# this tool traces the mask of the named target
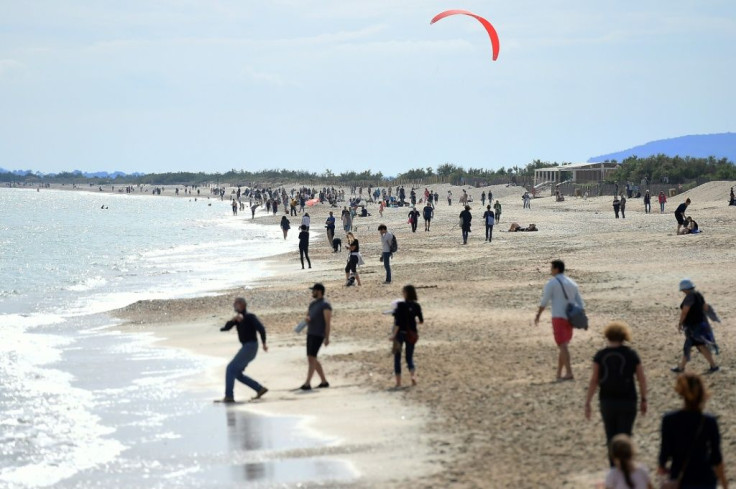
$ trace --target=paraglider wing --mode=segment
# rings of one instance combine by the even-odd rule
[[[497,60],[500,49],[500,43],[498,35],[495,29],[491,24],[491,23],[484,18],[466,10],[459,9],[449,10],[440,13],[431,20],[430,25],[446,17],[460,14],[472,17],[479,21],[485,28],[490,38],[493,52],[493,61]]]

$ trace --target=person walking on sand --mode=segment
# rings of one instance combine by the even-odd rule
[[[388,232],[386,224],[381,224],[378,228],[380,235],[382,247],[382,253],[381,260],[383,263],[386,273],[384,284],[390,284],[392,280],[392,276],[390,264],[390,260],[392,255],[391,246],[393,239],[393,233]]]
[[[481,200],[483,207],[485,204],[486,198],[486,194],[484,190],[481,195]]]
[[[412,232],[416,232],[418,221],[420,214],[418,210],[417,211],[415,207],[412,207],[411,211],[409,212],[408,217]]]
[[[543,295],[535,319],[535,325],[539,324],[540,315],[551,302],[552,324],[554,338],[559,350],[556,381],[565,381],[575,379],[572,372],[569,348],[569,344],[573,336],[573,329],[568,319],[566,310],[569,302],[565,295],[583,309],[584,303],[580,295],[578,286],[574,281],[565,275],[565,263],[561,260],[553,260],[551,264],[551,278],[544,287]]]
[[[650,191],[646,190],[644,197],[644,200],[645,214],[647,214],[651,213],[651,198]]]
[[[321,363],[317,358],[320,349],[323,343],[325,347],[329,346],[330,339],[332,312],[332,308],[329,302],[324,299],[325,291],[324,285],[320,283],[316,283],[311,287],[313,300],[309,306],[305,320],[307,324],[307,348],[308,370],[306,382],[299,388],[304,391],[312,390],[311,381],[315,371],[320,378],[321,382],[317,388],[327,388],[330,386],[325,376]]]
[[[345,269],[346,281],[346,285],[350,285],[349,278],[351,273],[352,273],[358,286],[361,286],[360,277],[358,273],[357,268],[360,263],[361,258],[360,253],[359,240],[355,238],[352,233],[348,233],[347,236],[349,251],[348,260]]]
[[[282,218],[280,224],[280,228],[282,229],[284,238],[286,241],[288,233],[288,232],[290,228],[290,222],[286,216],[282,216]]]
[[[417,320],[419,324],[423,324],[423,317],[421,307],[419,303],[415,287],[411,285],[406,285],[402,290],[404,301],[397,304],[393,313],[394,319],[394,325],[390,339],[394,344],[394,369],[397,388],[401,386],[401,350],[405,348],[405,355],[407,366],[411,375],[411,379],[412,385],[416,385],[416,370],[413,358],[415,346],[418,339]]]
[[[695,284],[689,279],[683,279],[679,285],[680,291],[686,294],[680,306],[681,311],[677,332],[684,333],[685,339],[682,358],[679,364],[670,371],[677,373],[683,372],[691,357],[691,352],[693,345],[703,355],[710,365],[709,373],[717,372],[719,368],[715,362],[709,346],[715,344],[712,331],[707,319],[707,314],[710,307],[706,302],[702,294],[695,290]]]
[[[471,210],[470,206],[466,205],[463,211],[459,214],[461,229],[462,233],[463,245],[467,245],[468,236],[471,231],[472,215],[470,211]]]
[[[254,390],[257,394],[253,399],[258,399],[267,393],[268,389],[243,373],[246,368],[256,357],[258,350],[258,342],[257,335],[260,335],[263,351],[268,352],[265,328],[255,315],[247,312],[247,304],[245,298],[237,297],[233,305],[236,315],[219,330],[225,332],[236,326],[241,348],[226,368],[226,377],[225,396],[221,402],[230,403],[235,402],[234,393],[234,382],[237,380]]]
[[[635,452],[631,439],[628,435],[620,434],[614,437],[609,446],[609,457],[612,461],[612,465],[606,478],[604,487],[607,489],[655,489],[651,481],[648,469],[644,466],[634,462]]]
[[[647,387],[645,374],[639,357],[636,351],[627,346],[624,342],[631,342],[631,332],[627,324],[621,321],[613,321],[606,326],[603,334],[608,343],[606,347],[598,351],[593,358],[592,372],[585,402],[585,417],[590,421],[592,412],[591,403],[596,390],[599,390],[599,406],[604,425],[607,446],[610,446],[615,435],[622,434],[631,435],[637,412],[637,394],[634,379],[639,383],[640,403],[640,410],[643,416],[647,411]]]
[[[663,214],[665,210],[665,205],[667,201],[666,194],[662,191],[660,191],[658,196],[658,200],[660,207],[660,213]]]
[[[658,474],[667,478],[681,489],[715,489],[719,481],[723,489],[729,488],[721,450],[721,437],[716,416],[703,413],[709,394],[701,376],[693,373],[685,373],[678,376],[675,386],[675,391],[682,399],[684,404],[683,409],[665,414],[661,424],[661,442],[658,460]]]
[[[431,221],[434,215],[434,209],[428,202],[423,209],[423,215],[425,226],[425,232],[429,232],[431,225]]]
[[[486,227],[486,242],[492,242],[492,237],[493,227],[495,223],[495,215],[491,208],[490,204],[485,208],[487,209],[483,215]]]
[[[381,218],[383,217],[384,203],[382,199],[379,204],[379,215]]]
[[[308,254],[309,244],[309,240],[310,236],[309,234],[308,227],[303,224],[300,228],[300,234],[298,235],[299,243],[299,248],[300,258],[302,269],[304,269],[304,261],[306,258],[308,265],[309,269],[311,269],[311,261]]]
[[[452,194],[451,190],[448,190],[447,194],[447,198],[448,206],[451,206],[452,200]]]
[[[679,235],[681,227],[685,225],[685,213],[687,209],[691,202],[691,201],[688,197],[685,202],[680,204],[676,209],[674,214],[678,224],[677,228],[676,235]]]
[[[333,216],[333,212],[330,211],[328,217],[325,222],[326,232],[328,242],[331,248],[333,246],[333,242],[335,227],[336,218]]]
[[[500,219],[502,212],[502,207],[498,199],[495,203],[494,205],[495,217],[495,222],[500,225]]]

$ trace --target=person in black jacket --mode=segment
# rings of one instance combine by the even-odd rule
[[[680,489],[715,489],[719,480],[723,489],[729,489],[722,456],[719,430],[716,417],[702,412],[709,396],[701,376],[693,373],[686,373],[678,376],[674,389],[684,401],[683,409],[665,414],[661,426],[661,445],[659,454],[658,471],[659,475],[668,475],[670,480],[680,480]],[[668,470],[667,463],[671,462]]]
[[[266,341],[266,332],[264,326],[254,314],[248,312],[245,298],[240,297],[235,299],[233,305],[236,315],[222,327],[219,331],[228,331],[236,327],[241,348],[226,368],[226,383],[225,396],[222,401],[228,403],[235,402],[234,395],[234,383],[236,379],[254,390],[256,394],[255,399],[259,399],[269,390],[243,373],[248,364],[254,360],[258,351],[258,344],[257,333],[261,338],[263,351],[268,352],[268,347]]]
[[[300,225],[299,244],[299,248],[300,258],[302,269],[304,269],[304,263],[305,257],[309,267],[311,270],[311,261],[308,254],[309,244],[309,239],[310,237],[308,229],[306,225]]]
[[[468,235],[471,231],[471,226],[472,216],[470,212],[471,208],[467,204],[464,209],[460,214],[459,217],[461,220],[461,224],[463,243],[465,246],[467,243]]]
[[[423,317],[421,307],[417,301],[418,299],[415,287],[411,285],[407,285],[402,290],[404,301],[398,303],[394,312],[395,324],[393,328],[390,340],[398,343],[398,348],[394,348],[394,366],[396,381],[396,387],[401,387],[401,350],[403,345],[405,345],[406,362],[410,372],[412,385],[416,385],[416,370],[413,359],[415,344],[418,338],[417,319],[419,324],[423,324]]]
[[[413,206],[411,210],[408,214],[408,216],[409,222],[411,226],[412,232],[416,232],[418,221],[420,214],[418,210],[417,210]]]

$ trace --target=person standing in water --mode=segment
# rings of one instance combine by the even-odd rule
[[[309,267],[311,270],[311,262],[308,254],[309,242],[309,232],[307,226],[303,225],[300,228],[300,233],[298,237],[299,241],[299,248],[300,258],[302,269],[304,269],[304,260],[306,259]]]
[[[283,232],[284,239],[287,239],[288,232],[290,228],[290,222],[287,218],[286,216],[282,216],[280,226]]]
[[[401,353],[402,347],[405,347],[405,351],[407,366],[410,372],[412,385],[416,385],[416,370],[413,358],[415,345],[418,339],[417,320],[419,324],[423,324],[423,317],[421,307],[419,303],[415,287],[411,285],[407,285],[402,290],[404,301],[397,304],[393,314],[395,319],[390,340],[398,343],[398,346],[394,351],[394,367],[396,382],[396,387],[401,387]]]
[[[254,205],[251,205],[250,207],[252,215],[252,220],[254,219],[256,211],[258,207],[258,204]]]
[[[317,388],[327,388],[330,386],[325,376],[321,363],[317,360],[317,356],[322,345],[329,346],[330,339],[332,312],[332,308],[329,302],[324,299],[325,289],[324,285],[320,283],[316,283],[311,287],[313,300],[309,305],[307,314],[305,320],[307,323],[307,348],[308,370],[306,381],[299,389],[306,391],[312,390],[311,381],[315,371],[322,381]]]
[[[247,312],[246,299],[239,297],[235,299],[233,305],[236,315],[219,330],[225,332],[236,326],[241,348],[226,368],[226,379],[225,396],[221,402],[230,403],[235,402],[234,395],[234,383],[236,379],[251,388],[257,393],[254,399],[260,399],[269,390],[243,373],[245,369],[255,358],[258,351],[258,342],[257,335],[260,335],[262,345],[264,352],[268,352],[268,347],[266,341],[266,332],[263,325],[254,314]]]

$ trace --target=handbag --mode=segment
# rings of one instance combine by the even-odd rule
[[[418,332],[416,331],[407,330],[406,333],[406,340],[408,343],[413,345],[417,343],[419,338]]]
[[[565,298],[568,303],[566,310],[568,320],[573,328],[587,330],[588,328],[588,319],[584,309],[575,303],[570,301],[569,297],[567,295],[563,284],[559,277],[556,277],[561,286]]]
[[[687,456],[684,461],[678,477],[673,480],[666,480],[660,483],[660,489],[681,489],[682,481],[687,467],[690,461],[695,442],[696,442],[702,432],[705,420],[705,415],[701,417],[701,421],[694,437]]]

